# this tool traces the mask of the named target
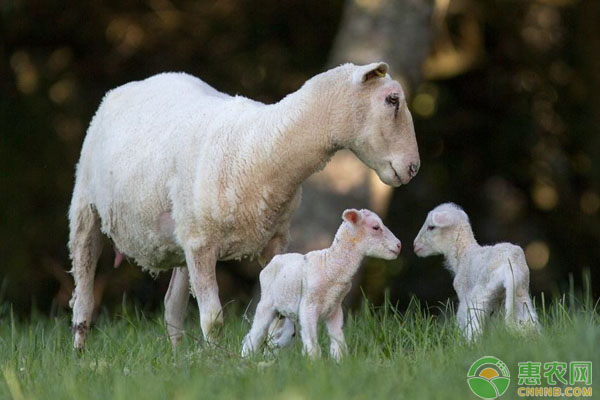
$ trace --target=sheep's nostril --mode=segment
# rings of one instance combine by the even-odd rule
[[[400,249],[401,249],[402,245],[401,246],[401,242],[398,242],[397,244],[397,248]]]
[[[419,163],[411,163],[409,166],[409,174],[411,178],[415,176],[417,173],[419,169]]]

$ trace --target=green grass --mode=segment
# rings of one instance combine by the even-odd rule
[[[312,362],[302,356],[299,341],[276,358],[261,355],[248,360],[239,358],[240,343],[249,326],[236,312],[229,310],[218,347],[208,347],[194,337],[200,333],[197,318],[189,318],[186,339],[174,352],[169,345],[161,318],[123,311],[121,316],[100,317],[93,329],[85,352],[80,354],[72,350],[68,316],[50,319],[35,316],[31,322],[17,322],[6,309],[0,323],[0,399],[207,399],[419,399],[476,399],[467,386],[466,373],[472,362],[485,355],[493,355],[504,361],[510,369],[512,381],[503,399],[516,398],[518,361],[558,361],[591,360],[600,369],[600,317],[594,303],[562,298],[549,304],[537,304],[544,332],[536,336],[518,336],[505,328],[500,317],[492,317],[481,340],[471,346],[465,343],[457,330],[451,309],[445,305],[436,317],[415,300],[406,312],[400,314],[388,301],[385,307],[375,309],[367,305],[347,317],[345,328],[350,353],[339,365],[326,358]],[[600,395],[598,373],[593,388]],[[322,347],[326,355],[327,341],[322,334]]]

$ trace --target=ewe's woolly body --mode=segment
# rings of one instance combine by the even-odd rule
[[[322,122],[318,114],[323,113],[318,106],[305,111],[303,97],[311,94],[307,91],[289,96],[280,103],[269,106],[241,97],[231,97],[218,92],[194,77],[179,73],[166,73],[138,82],[129,83],[108,93],[92,122],[86,137],[77,171],[80,178],[76,184],[85,186],[87,198],[91,199],[102,221],[102,231],[112,239],[119,250],[147,269],[168,268],[185,263],[181,245],[187,240],[224,244],[220,259],[229,259],[258,253],[281,225],[287,222],[300,197],[300,182],[323,166],[330,154],[326,143],[328,135],[312,136],[313,132],[323,131],[320,126],[313,129],[302,125]],[[333,90],[336,81],[330,78]],[[298,148],[303,148],[302,154],[297,154]]]
[[[137,82],[131,82],[107,93],[88,130],[77,169],[77,184],[83,191],[82,200],[94,205],[102,221],[102,231],[111,238],[119,250],[148,270],[170,268],[185,261],[181,248],[187,246],[198,247],[218,243],[221,250],[218,258],[223,260],[258,254],[279,229],[286,234],[290,216],[299,203],[301,183],[310,175],[323,167],[331,155],[340,148],[352,146],[350,134],[367,118],[368,109],[356,98],[355,88],[347,83],[358,67],[348,64],[311,78],[300,90],[271,106],[239,96],[233,97],[219,92],[195,77],[181,73],[165,73]],[[355,108],[356,114],[348,116],[347,110]],[[389,78],[378,78],[392,83]],[[405,151],[416,151],[416,146]]]

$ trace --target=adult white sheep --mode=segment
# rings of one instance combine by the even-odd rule
[[[111,239],[119,253],[131,258],[144,269],[154,273],[176,267],[165,300],[165,318],[173,344],[180,340],[184,313],[189,298],[188,279],[199,306],[201,328],[205,339],[210,340],[222,322],[215,268],[216,261],[258,255],[262,265],[286,248],[291,214],[299,204],[302,182],[323,166],[338,149],[349,148],[367,165],[375,170],[383,182],[395,186],[407,183],[419,170],[419,158],[412,120],[400,84],[389,77],[386,63],[374,63],[365,66],[343,65],[311,78],[300,89],[274,104],[267,105],[239,96],[233,97],[219,92],[195,77],[180,73],[163,73],[138,82],[132,82],[108,92],[92,120],[82,147],[70,209],[70,249],[76,286],[72,301],[73,309],[74,347],[83,348],[93,309],[93,280],[103,232]]]
[[[423,226],[414,241],[414,251],[420,258],[438,254],[444,255],[447,266],[454,275],[453,285],[458,295],[459,303],[457,318],[460,327],[468,340],[474,339],[481,331],[481,325],[488,314],[504,302],[506,322],[513,325],[515,318],[519,328],[537,328],[537,315],[529,294],[529,271],[523,250],[518,246],[508,243],[501,243],[491,246],[480,246],[475,239],[467,214],[455,203],[444,203],[430,211]]]

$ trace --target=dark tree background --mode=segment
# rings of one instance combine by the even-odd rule
[[[348,32],[347,16],[372,17],[373,27],[357,33],[359,38],[371,34],[382,43],[383,56],[392,66],[391,74],[405,79],[410,88],[412,110],[422,158],[422,171],[408,186],[393,190],[385,221],[404,243],[403,255],[395,262],[367,261],[361,280],[366,295],[377,303],[389,287],[392,299],[405,303],[413,293],[432,304],[453,296],[451,279],[438,258],[416,259],[410,246],[428,210],[443,201],[456,201],[469,213],[478,239],[485,243],[511,241],[524,247],[531,269],[532,292],[550,295],[568,290],[570,279],[576,289],[585,287],[583,276],[589,273],[596,296],[600,291],[600,220],[600,24],[600,3],[596,0],[483,1],[471,0],[411,1],[424,5],[423,12],[390,13],[387,0],[253,2],[241,0],[199,1],[41,1],[7,0],[0,2],[0,303],[13,305],[14,310],[25,315],[33,308],[50,313],[66,308],[72,287],[67,249],[67,214],[75,166],[87,125],[106,90],[162,71],[177,70],[197,75],[220,90],[272,103],[300,87],[305,80],[351,54],[340,50],[356,32]],[[131,264],[112,270],[112,255],[107,246],[97,271],[96,296],[109,309],[119,306],[124,298],[152,311],[160,306],[170,274],[152,280]],[[228,263],[218,266],[223,303],[233,298],[245,304],[251,296],[258,266]],[[412,52],[400,33],[412,24],[429,36]],[[308,196],[305,200],[313,210],[328,199]],[[375,18],[380,12],[390,18]]]

